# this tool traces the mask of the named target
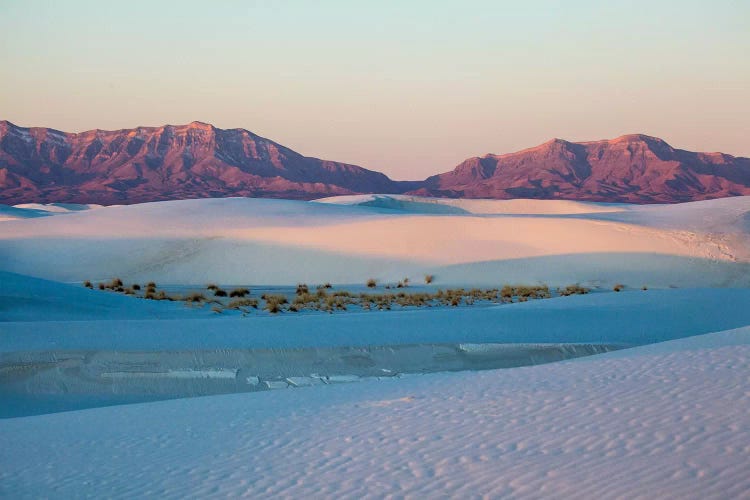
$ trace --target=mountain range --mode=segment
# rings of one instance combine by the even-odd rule
[[[356,193],[400,193],[430,196],[507,199],[514,198],[566,199],[608,202],[671,203],[750,194],[750,159],[719,153],[698,153],[673,148],[661,139],[639,134],[592,142],[572,142],[556,139],[526,150],[502,155],[490,154],[465,160],[451,171],[419,181],[395,181],[380,173],[350,164],[308,157],[243,129],[220,129],[200,121],[181,126],[143,127],[113,131],[94,130],[80,133],[68,133],[46,128],[25,128],[0,120],[0,204],[39,202],[125,204],[173,199],[239,196],[305,199]]]

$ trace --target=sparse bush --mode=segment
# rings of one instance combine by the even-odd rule
[[[424,280],[425,284],[431,284],[434,280],[434,276],[430,274],[428,274],[424,276]]]
[[[282,311],[282,305],[288,302],[286,296],[282,295],[264,294],[263,298],[266,302],[265,307],[270,313],[275,314]]]
[[[377,286],[377,282],[375,279],[371,278],[367,280],[366,285],[369,288],[374,288]]]
[[[250,294],[250,291],[246,288],[236,288],[229,292],[229,297],[245,297]]]
[[[206,297],[201,293],[199,293],[195,292],[188,295],[183,298],[182,300],[189,303],[202,302],[206,301]]]
[[[332,285],[328,282],[327,282],[323,285],[322,286],[323,288],[328,289],[332,288]]]
[[[136,283],[131,286],[132,289],[137,291],[141,290],[141,286],[140,285]]]
[[[258,300],[253,298],[243,298],[239,299],[231,300],[227,306],[227,309],[238,309],[246,307],[251,307],[257,309],[258,305]]]
[[[301,283],[297,285],[296,290],[296,295],[300,295],[309,293],[309,286],[303,283]]]
[[[222,289],[219,288],[214,290],[214,296],[219,297],[225,297],[228,295],[226,291]]]
[[[619,284],[615,284],[612,291],[619,292],[623,290],[625,286],[622,284],[621,284],[617,283]]]
[[[86,280],[83,282],[83,286],[87,288],[92,289],[93,287],[92,283],[88,280]]]
[[[211,283],[207,285],[206,288],[208,290],[214,291],[219,289],[219,286],[213,283]]]
[[[151,281],[146,284],[147,289],[148,288],[155,289],[156,287],[156,283],[152,281]]]
[[[577,284],[573,285],[569,285],[564,288],[558,289],[558,294],[561,296],[568,296],[576,294],[587,294],[590,292],[590,288],[583,287]]]
[[[105,290],[105,288],[106,288],[104,283],[99,283],[98,285],[98,289],[101,290]]]

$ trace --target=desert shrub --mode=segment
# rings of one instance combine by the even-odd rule
[[[434,276],[430,274],[428,274],[424,276],[424,280],[425,284],[431,284],[434,280]]]
[[[156,289],[156,283],[152,281],[151,281],[146,284],[147,289],[148,288]]]
[[[225,297],[228,295],[226,291],[222,289],[219,288],[214,290],[214,296],[219,297]]]
[[[219,289],[219,286],[213,283],[211,283],[206,286],[207,291],[208,290],[210,290],[214,291]]]
[[[377,282],[375,279],[371,278],[367,280],[366,285],[369,288],[374,288],[377,286]]]
[[[199,293],[195,292],[188,295],[183,298],[182,300],[186,302],[191,302],[193,303],[198,302],[202,302],[206,301],[206,297],[201,293]]]
[[[326,283],[322,285],[322,288],[328,289],[332,288],[332,287],[331,283],[327,282]]]
[[[622,291],[624,289],[624,285],[618,283],[613,286],[613,291],[618,292]]]
[[[123,289],[123,293],[124,293],[127,295],[134,295],[135,293],[135,291],[130,287],[128,287]]]
[[[92,281],[86,280],[83,283],[83,285],[84,287],[92,289],[93,287],[93,286],[91,282]]]
[[[250,291],[246,288],[235,288],[229,292],[229,297],[245,297],[250,294]]]
[[[239,309],[245,307],[251,307],[257,309],[258,305],[258,300],[253,298],[239,298],[241,299],[236,299],[229,302],[227,306],[228,309]]]
[[[586,294],[590,292],[590,288],[583,287],[578,284],[569,285],[564,288],[557,289],[560,296],[568,296],[576,294]]]
[[[296,290],[296,295],[306,294],[309,293],[309,288],[307,284],[301,283],[297,285]]]
[[[136,283],[131,286],[132,289],[137,291],[141,290],[141,286],[140,285]]]
[[[285,295],[264,294],[264,300],[266,301],[265,308],[267,310],[271,313],[275,314],[282,311],[282,305],[288,303],[288,301]]]
[[[98,285],[98,289],[101,290],[105,290],[105,288],[106,288],[104,283],[99,283]]]

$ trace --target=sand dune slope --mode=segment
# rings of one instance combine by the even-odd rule
[[[463,496],[586,498],[655,497],[686,498],[737,498],[750,492],[750,424],[746,417],[750,407],[750,329],[745,328],[550,365],[475,373],[423,375],[391,382],[378,382],[243,395],[220,396],[88,410],[0,421],[0,446],[3,456],[0,472],[0,494],[7,497],[154,496],[169,498],[246,495],[254,498],[291,497]]]
[[[581,282],[606,286],[618,281],[633,286],[721,286],[750,284],[747,264],[750,260],[750,197],[666,206],[639,206],[527,200],[498,201],[421,199],[412,197],[374,196],[336,200],[331,203],[236,198],[174,201],[88,210],[51,217],[4,221],[0,227],[0,269],[63,281],[109,278],[150,279],[177,284],[216,281],[236,283],[293,284],[301,281],[316,282],[361,283],[372,276],[382,281],[410,277],[418,281],[425,272],[437,275],[439,285],[512,281],[547,281],[554,285]],[[591,266],[570,263],[579,256],[591,255]],[[670,269],[665,273],[633,275],[639,269]]]

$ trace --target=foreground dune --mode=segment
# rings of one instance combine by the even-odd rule
[[[750,489],[750,426],[746,417],[750,407],[750,329],[744,328],[555,364],[486,372],[424,375],[398,380],[179,400],[0,420],[0,443],[4,459],[0,474],[0,493],[6,497],[151,496],[170,498],[217,496],[265,498],[279,497],[454,496],[589,498],[649,497],[710,498],[743,497]]]
[[[83,210],[53,216],[4,221],[0,227],[0,269],[63,281],[120,277],[129,280],[155,280],[172,284],[214,281],[229,283],[295,284],[300,281],[315,282],[361,283],[370,277],[390,282],[407,276],[419,280],[424,273],[435,274],[439,285],[496,283],[506,281],[545,281],[557,285],[579,282],[608,287],[617,281],[632,286],[741,286],[750,283],[747,263],[750,259],[750,198],[745,197],[669,206],[633,206],[570,202],[519,200],[506,201],[425,199],[412,197],[368,196],[310,202],[234,198],[164,202]],[[590,256],[594,266],[575,265],[576,256]],[[645,276],[639,269],[670,269]],[[538,269],[553,270],[547,278]]]

